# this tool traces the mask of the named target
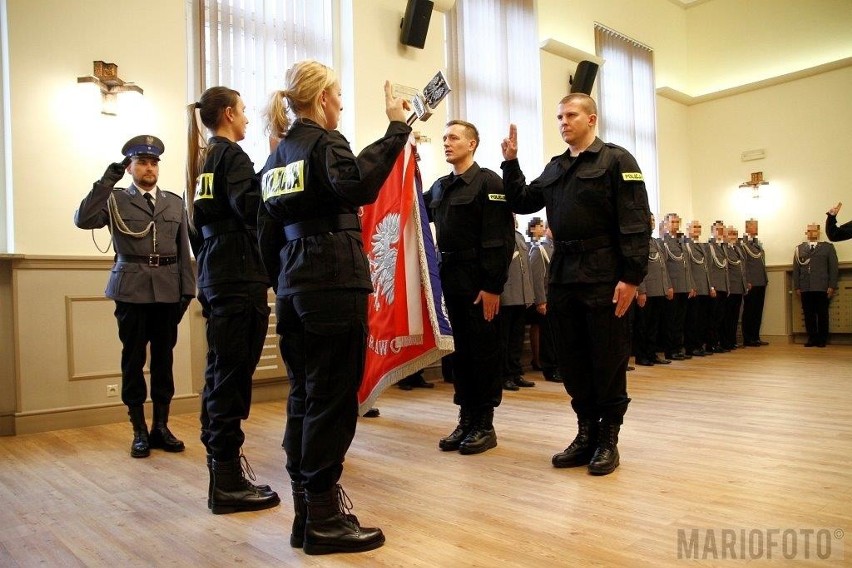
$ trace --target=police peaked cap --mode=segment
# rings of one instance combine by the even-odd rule
[[[126,142],[121,151],[124,156],[128,158],[147,157],[159,159],[164,150],[164,145],[162,141],[155,136],[149,135],[141,135],[133,138]]]

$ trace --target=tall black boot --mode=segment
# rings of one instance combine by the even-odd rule
[[[566,468],[589,464],[596,450],[599,436],[599,423],[597,419],[590,419],[582,418],[578,420],[578,432],[575,438],[569,446],[563,451],[554,455],[552,461],[553,466],[557,468]]]
[[[290,540],[291,547],[298,548],[302,548],[304,542],[306,519],[307,521],[307,506],[304,487],[299,482],[291,481],[292,493],[294,505],[294,516],[291,533]]]
[[[211,453],[207,453],[206,459],[209,476],[208,492],[207,497],[207,504],[208,510],[212,508],[213,473],[212,468],[213,457]],[[275,493],[269,485],[256,485],[247,480],[245,481],[254,486],[258,491],[268,493]]]
[[[184,443],[176,438],[167,427],[170,404],[154,403],[153,408],[153,423],[149,437],[149,444],[151,448],[158,449],[162,449],[168,452],[180,452],[184,451],[185,447]]]
[[[601,422],[598,446],[589,464],[588,468],[590,473],[596,475],[606,475],[612,473],[619,465],[619,453],[617,448],[618,436],[621,425],[604,420]]]
[[[150,450],[147,425],[146,423],[143,406],[129,407],[128,413],[133,429],[134,435],[130,451],[130,455],[135,458],[141,458],[150,456]]]
[[[470,432],[461,443],[459,449],[460,454],[468,455],[481,453],[497,446],[497,441],[496,433],[493,427],[493,419],[494,409],[490,407],[479,411],[473,422],[473,427]]]
[[[351,502],[339,484],[333,488],[321,493],[306,492],[307,518],[303,544],[305,553],[311,555],[326,554],[340,552],[359,552],[371,550],[382,546],[386,540],[380,528],[369,528],[360,526],[355,516],[348,513],[351,508]]]
[[[280,499],[277,493],[273,491],[265,492],[253,485],[245,478],[242,463],[244,459],[243,456],[225,460],[212,459],[212,468],[211,511],[215,514],[226,514],[243,511],[255,511],[274,507],[280,503]]]
[[[473,413],[471,409],[466,407],[460,407],[459,414],[459,421],[454,431],[447,436],[439,441],[439,448],[443,451],[454,451],[458,450],[461,443],[467,436],[470,432],[472,428],[473,418]]]

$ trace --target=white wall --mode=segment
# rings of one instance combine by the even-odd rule
[[[713,0],[687,10],[688,58],[689,62],[686,92],[694,96],[753,82],[849,57],[852,50],[852,0]]]
[[[15,253],[73,255],[96,254],[89,232],[77,229],[72,222],[73,211],[110,162],[121,159],[120,147],[135,134],[152,133],[163,139],[166,148],[161,167],[160,187],[181,193],[185,156],[185,133],[182,105],[186,104],[186,39],[184,3],[174,0],[151,0],[142,4],[129,0],[92,0],[70,3],[66,0],[7,0],[9,29],[11,113],[11,147],[13,167],[13,200]],[[137,83],[146,91],[135,110],[113,118],[100,114],[99,96],[91,91],[91,85],[77,84],[77,77],[91,74],[94,59],[117,63],[120,78]],[[109,241],[104,229],[100,240]]]

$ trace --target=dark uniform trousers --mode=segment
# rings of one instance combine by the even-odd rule
[[[661,317],[668,301],[664,296],[647,296],[645,306],[640,308],[637,303],[633,309],[635,319],[633,336],[634,342],[634,350],[637,360],[654,361],[660,349],[658,342],[658,333]]]
[[[501,366],[503,379],[511,379],[524,375],[521,361],[524,341],[527,307],[523,305],[514,305],[512,306],[501,306],[497,320],[500,337],[501,357]],[[482,313],[481,307],[478,303],[479,312]]]
[[[571,404],[579,419],[602,419],[615,424],[621,424],[629,402],[626,389],[626,374],[629,356],[631,327],[628,315],[617,319],[612,299],[615,283],[600,284],[551,284],[548,289],[548,314],[553,326],[558,347],[559,369],[566,390],[572,400]]]
[[[368,293],[363,290],[323,290],[278,297],[276,302],[277,330],[280,337],[280,349],[287,366],[290,382],[284,443],[287,459],[286,468],[292,480],[303,485],[310,493],[321,493],[333,488],[342,474],[344,457],[355,435],[358,407],[357,395],[362,379],[366,358]]]
[[[752,286],[743,299],[742,328],[743,336],[745,343],[752,343],[760,341],[760,331],[765,298],[766,286]]]
[[[490,322],[485,320],[481,304],[473,304],[478,292],[470,294],[445,294],[445,302],[453,332],[455,350],[453,355],[454,395],[454,403],[459,406],[476,412],[499,406],[502,400],[501,354],[499,345],[498,316]]]
[[[800,296],[803,310],[806,330],[809,338],[809,342],[819,345],[827,344],[829,332],[829,306],[830,300],[827,295],[826,291],[803,291]]]
[[[684,292],[680,293],[674,293],[673,299],[665,303],[665,314],[664,318],[665,332],[665,351],[669,354],[680,352],[684,346],[684,327],[687,309],[688,293]]]
[[[721,336],[720,341],[723,348],[727,349],[731,349],[736,346],[737,342],[736,332],[740,316],[743,294],[733,294],[729,292],[725,301]]]
[[[686,319],[684,333],[684,345],[688,352],[699,350],[705,347],[705,342],[709,348],[713,346],[709,344],[707,337],[707,331],[710,325],[713,303],[713,299],[708,295],[697,295],[687,300]]]
[[[536,311],[536,320],[539,326],[540,331],[539,350],[539,365],[542,371],[549,374],[554,372],[558,369],[557,356],[557,347],[555,337],[550,319],[545,315],[540,314]]]
[[[177,341],[177,327],[182,315],[179,303],[135,303],[116,301],[115,315],[122,344],[121,366],[122,372],[122,402],[129,407],[142,406],[147,398],[147,390],[143,369],[147,358],[146,347],[150,343],[151,360],[149,365],[151,381],[151,399],[156,404],[170,404],[174,393],[174,386],[172,366],[173,360],[173,349]]]
[[[711,315],[708,327],[707,340],[708,347],[721,347],[723,340],[723,328],[726,304],[728,295],[727,291],[721,291],[717,290],[715,299],[711,297]]]
[[[227,460],[237,458],[245,438],[240,422],[248,418],[251,403],[252,385],[252,376],[260,358],[267,333],[270,310],[267,299],[267,286],[262,283],[232,283],[200,288],[198,297],[206,319],[208,348],[203,401],[201,412],[201,441],[216,460]]]

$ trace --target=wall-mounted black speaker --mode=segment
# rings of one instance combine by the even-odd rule
[[[573,76],[570,80],[570,93],[584,93],[590,96],[599,66],[599,65],[593,62],[584,60],[579,63]]]
[[[434,4],[433,0],[408,0],[404,17],[401,24],[400,42],[405,45],[420,48],[424,47],[433,8]]]

